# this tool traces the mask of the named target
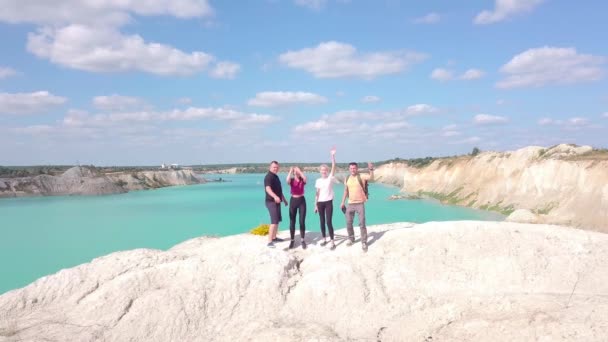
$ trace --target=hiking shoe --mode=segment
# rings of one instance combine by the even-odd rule
[[[267,245],[268,248],[275,248],[275,246],[273,242],[269,242]]]
[[[362,248],[363,252],[367,252],[368,251],[368,247],[367,243],[362,243]]]
[[[346,242],[346,246],[350,247],[351,246],[355,243],[354,242],[353,240],[349,240]]]
[[[273,240],[273,242],[281,242],[285,241],[285,240],[281,238],[275,237]]]
[[[303,239],[301,243],[303,249],[306,249],[307,247],[307,245],[305,241]]]
[[[289,245],[289,249],[293,249],[295,247],[295,243],[294,240],[291,240]]]

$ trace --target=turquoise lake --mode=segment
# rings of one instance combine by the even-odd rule
[[[0,199],[0,271],[0,294],[13,289],[22,287],[43,276],[90,261],[95,258],[112,252],[140,248],[167,249],[187,239],[205,235],[223,236],[247,232],[257,225],[268,222],[268,214],[264,205],[263,174],[247,175],[207,175],[210,180],[221,176],[226,182],[167,188],[104,196],[73,196]],[[455,206],[445,206],[433,201],[419,200],[387,200],[390,195],[399,193],[399,188],[375,184],[370,184],[370,200],[366,206],[367,225],[406,221],[419,223],[431,221],[462,220],[503,220],[502,215]],[[314,180],[319,176],[310,174],[306,193],[308,212],[306,220],[307,231],[319,232],[319,217],[313,212],[314,190]],[[344,217],[338,209],[343,189],[343,185],[335,185],[334,228],[339,229],[345,227]],[[287,208],[283,207],[283,221],[280,226],[280,235],[285,236],[289,221]],[[283,183],[285,174],[279,174]],[[262,242],[259,248],[265,248]]]

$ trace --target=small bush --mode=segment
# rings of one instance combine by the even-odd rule
[[[251,234],[256,235],[264,236],[268,235],[269,231],[269,225],[267,224],[260,224],[260,225],[254,228],[250,231]]]

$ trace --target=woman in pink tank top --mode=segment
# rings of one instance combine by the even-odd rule
[[[294,240],[295,238],[295,229],[296,215],[298,215],[300,228],[301,245],[303,249],[306,249],[305,234],[306,201],[304,195],[304,187],[306,183],[306,177],[299,167],[291,167],[286,180],[288,185],[290,185],[291,195],[289,208],[290,226],[290,233],[291,239],[289,248],[294,248],[295,244]]]

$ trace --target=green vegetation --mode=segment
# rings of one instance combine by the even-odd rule
[[[59,175],[66,171],[66,170],[72,166],[12,166],[10,167],[0,166],[0,177],[7,178],[29,177],[41,175]]]
[[[447,194],[432,192],[418,191],[418,195],[439,200],[442,204],[457,205],[465,205],[469,207],[473,207],[477,200],[471,198],[478,195],[478,193],[470,193],[464,197],[460,197],[459,194],[465,187],[460,187]],[[515,209],[513,205],[503,206],[501,201],[493,205],[488,204],[479,206],[480,209],[485,210],[497,212],[505,216],[510,215]]]
[[[505,216],[509,215],[515,211],[515,209],[513,205],[509,205],[504,207],[500,205],[504,202],[502,200],[497,203],[493,205],[488,204],[480,206],[479,208],[483,210],[485,210],[497,212]]]
[[[601,161],[608,160],[608,149],[606,148],[593,148],[592,150],[586,153],[578,155],[562,158],[565,160],[584,160]]]
[[[254,228],[250,231],[251,234],[256,235],[264,236],[268,235],[269,231],[269,225],[267,224],[262,224]]]
[[[128,183],[121,179],[119,179],[119,180],[115,182],[116,185],[120,187],[125,187]]]
[[[464,198],[460,198],[458,195],[459,192],[463,190],[463,187],[459,187],[459,188],[446,195],[446,194],[434,192],[430,192],[418,191],[418,195],[433,198],[438,200],[442,203],[446,204],[455,205],[463,201],[468,198],[475,194],[470,194]]]
[[[424,158],[420,158],[406,159],[396,158],[384,161],[382,161],[375,163],[377,167],[378,166],[391,163],[407,163],[408,165],[409,166],[417,168],[422,168],[427,166],[431,164],[432,162],[441,158],[430,157],[426,157]]]
[[[242,174],[255,173],[266,173],[269,167],[269,163],[245,163],[241,164],[226,164],[204,165],[194,165],[190,168],[197,173],[213,173],[234,168],[236,173]],[[330,160],[322,163],[282,163],[279,161],[282,173],[288,171],[290,167],[295,166],[302,168],[305,172],[318,171],[318,167],[322,164],[330,165]],[[348,170],[348,163],[336,163],[336,167],[338,171],[343,170]],[[360,168],[367,168],[367,162],[357,162]]]
[[[539,157],[543,157],[547,151],[546,149],[541,149],[539,152]]]
[[[471,153],[471,156],[476,156],[481,152],[479,148],[478,147],[474,147]]]
[[[551,203],[547,203],[544,207],[533,210],[533,211],[535,214],[546,215],[550,213],[550,211],[557,207],[560,204],[557,202],[549,202]]]

